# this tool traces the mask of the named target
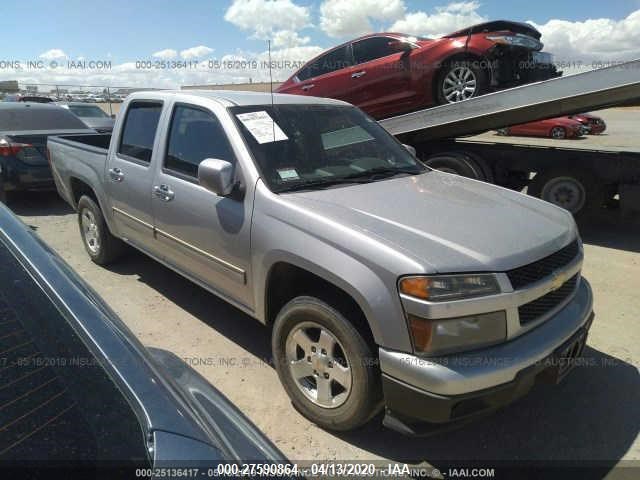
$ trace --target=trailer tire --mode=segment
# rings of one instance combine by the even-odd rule
[[[427,158],[423,163],[434,169],[447,173],[451,173],[470,178],[485,181],[486,179],[482,167],[472,158],[466,154],[455,152],[440,154]]]
[[[598,214],[605,204],[606,196],[606,190],[604,185],[598,181],[594,174],[589,171],[580,171],[567,168],[563,169],[555,169],[538,173],[527,188],[529,194],[550,202],[562,207],[571,212],[577,220],[584,221],[593,215]]]
[[[93,199],[84,194],[79,200],[77,205],[78,217],[78,223],[85,250],[93,262],[99,265],[103,266],[111,263],[119,257],[124,251],[124,243],[119,239],[111,234],[102,214],[101,209]]]

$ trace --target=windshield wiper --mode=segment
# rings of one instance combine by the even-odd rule
[[[294,184],[287,186],[278,192],[285,192],[309,189],[320,189],[342,184],[351,184],[368,183],[368,180],[361,180],[356,178],[346,177],[340,177],[336,178],[323,178]]]
[[[385,178],[401,174],[415,175],[423,172],[417,167],[406,168],[384,167],[378,167],[351,174],[342,178],[347,179],[361,179],[374,180],[377,178]]]

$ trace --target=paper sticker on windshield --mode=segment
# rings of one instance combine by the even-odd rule
[[[283,169],[278,169],[277,171],[279,175],[282,180],[295,180],[300,178],[297,172],[294,168],[285,168]]]
[[[258,111],[239,114],[236,115],[237,117],[255,138],[257,142],[261,144],[284,140],[287,140],[288,138],[275,121],[270,116],[266,111]]]

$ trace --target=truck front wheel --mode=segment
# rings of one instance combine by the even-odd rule
[[[272,345],[275,364],[280,380],[297,410],[310,420],[320,426],[331,430],[342,431],[352,430],[366,423],[379,411],[382,405],[381,398],[380,376],[373,348],[340,311],[318,298],[307,296],[299,296],[287,303],[278,314],[273,328]]]
[[[106,265],[114,261],[122,252],[124,246],[122,242],[111,234],[106,224],[100,208],[91,197],[84,195],[78,200],[78,221],[81,235],[85,249],[93,262],[99,265]]]

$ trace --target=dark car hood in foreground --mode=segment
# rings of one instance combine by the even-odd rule
[[[443,38],[449,38],[463,36],[478,33],[487,32],[510,31],[514,33],[518,33],[528,35],[539,40],[542,34],[531,25],[526,23],[503,20],[497,20],[488,22],[482,23],[467,27],[463,29],[443,36]]]
[[[505,271],[540,259],[568,244],[576,235],[575,224],[569,213],[549,203],[509,190],[455,175],[430,171],[424,174],[311,192],[302,192],[286,195],[297,205],[379,240],[420,261],[426,269],[440,272],[485,271]],[[315,235],[324,236],[325,232],[319,231]]]

